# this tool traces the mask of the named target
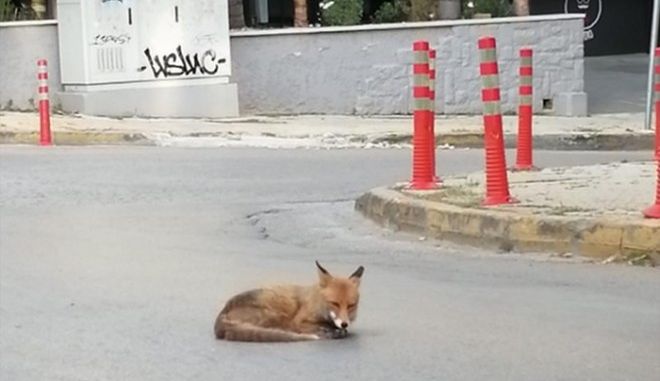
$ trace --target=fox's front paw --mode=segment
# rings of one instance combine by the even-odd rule
[[[342,339],[348,336],[348,331],[345,329],[330,327],[324,327],[322,330],[321,334],[324,338],[329,339]]]
[[[342,339],[347,337],[348,335],[348,331],[345,329],[335,329],[333,333],[333,339]]]

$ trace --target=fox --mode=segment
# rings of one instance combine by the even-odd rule
[[[331,274],[315,260],[319,282],[309,286],[293,285],[279,285],[272,287],[254,289],[237,294],[227,301],[217,317],[214,326],[215,337],[220,340],[251,342],[290,342],[326,339],[342,339],[348,337],[348,328],[357,318],[360,282],[365,269],[361,265],[348,277],[336,277]]]

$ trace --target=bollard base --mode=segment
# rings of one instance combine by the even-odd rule
[[[509,195],[505,196],[489,196],[485,198],[482,202],[482,206],[495,206],[505,204],[514,204],[519,202],[518,200],[514,198]]]
[[[531,164],[516,164],[512,169],[511,167],[511,171],[515,172],[528,171],[538,171],[541,169]]]
[[[438,189],[439,187],[437,183],[433,182],[412,182],[407,185],[406,189],[417,190],[431,190]]]
[[[643,215],[647,218],[660,219],[660,204],[656,204],[648,208],[643,211]]]

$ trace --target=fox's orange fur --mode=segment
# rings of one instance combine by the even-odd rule
[[[317,262],[319,280],[317,284],[309,286],[286,285],[252,290],[236,295],[228,301],[216,319],[214,330],[217,338],[233,341],[250,341],[261,342],[294,341],[340,338],[346,337],[348,325],[356,319],[359,299],[359,285],[364,269],[361,265],[349,278],[334,277]]]

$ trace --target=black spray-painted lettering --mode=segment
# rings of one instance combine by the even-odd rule
[[[149,63],[155,78],[164,77],[173,77],[193,75],[197,74],[210,75],[216,74],[220,68],[220,65],[226,62],[226,58],[218,58],[214,50],[210,49],[202,53],[184,54],[181,46],[179,45],[174,52],[160,56],[156,55],[152,55],[149,48],[145,49],[144,53]],[[146,70],[147,66],[143,66],[138,69],[139,72]]]
[[[129,35],[124,33],[119,35],[103,35],[99,34],[95,36],[92,45],[96,45],[117,44],[122,45],[127,43],[132,39]]]

